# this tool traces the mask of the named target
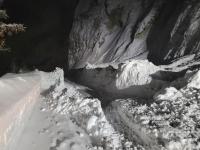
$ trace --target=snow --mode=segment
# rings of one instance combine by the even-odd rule
[[[63,90],[51,93],[49,93],[50,95],[45,98],[45,100],[48,105],[50,110],[54,111],[56,113],[66,115],[76,122],[76,124],[85,130],[86,132],[90,137],[92,141],[92,144],[101,147],[113,148],[114,149],[121,147],[120,141],[120,137],[114,130],[107,120],[104,114],[99,100],[94,98],[88,98],[81,94],[80,89],[76,89],[74,85],[70,85],[70,83],[66,83],[66,87]]]
[[[91,130],[94,126],[95,128],[98,118],[97,116],[91,116],[87,124],[87,130]]]
[[[8,94],[12,89],[15,94],[8,96],[20,99],[19,94],[23,95],[31,89],[29,84],[38,85],[37,79],[40,79],[41,91],[41,97],[36,100],[37,102],[34,108],[30,107],[29,113],[33,112],[29,118],[28,123],[24,122],[25,126],[22,131],[16,143],[11,144],[10,150],[37,150],[95,150],[131,150],[136,149],[157,150],[165,150],[200,149],[200,130],[199,126],[200,120],[200,105],[199,101],[200,97],[200,70],[189,71],[182,77],[173,81],[165,81],[160,71],[165,71],[166,66],[156,66],[145,60],[131,60],[121,64],[113,65],[117,67],[105,66],[107,68],[96,68],[93,64],[91,67],[84,70],[84,74],[79,76],[87,82],[91,82],[94,86],[99,88],[93,88],[98,91],[103,89],[110,90],[115,97],[108,103],[103,108],[101,103],[105,103],[107,97],[109,97],[105,91],[101,91],[104,97],[99,97],[91,94],[93,91],[89,88],[64,79],[64,74],[62,70],[58,68],[53,72],[49,73],[38,71],[26,74],[16,75],[10,74],[0,80],[0,88],[7,89]],[[125,97],[120,96],[125,93],[120,91],[123,90],[132,94]],[[2,97],[6,97],[1,89],[0,90]],[[19,117],[25,113],[20,112]],[[148,92],[152,92],[150,97],[148,93]],[[23,88],[15,88],[19,86]]]
[[[125,64],[121,66],[121,69],[117,76],[116,83],[117,88],[122,89],[123,89],[127,88],[131,86],[142,85],[146,85],[151,83],[152,79],[152,78],[150,75],[154,74],[159,71],[161,70],[161,68],[154,65],[146,60],[132,60],[132,61]]]
[[[23,127],[21,132],[20,132],[18,140],[13,143],[9,145],[9,150],[28,150],[26,149],[35,150],[57,150],[74,149],[78,150],[91,149],[111,149],[109,148],[117,149],[121,147],[121,137],[113,128],[109,123],[106,118],[103,111],[99,100],[91,97],[91,98],[83,94],[80,90],[85,90],[84,87],[76,85],[70,82],[64,82],[63,77],[63,71],[60,69],[58,69],[54,72],[50,73],[46,73],[37,71],[32,73],[27,74],[28,78],[32,79],[35,74],[39,74],[42,80],[41,81],[42,89],[41,98],[38,98],[34,109],[30,108],[28,112],[29,113],[33,112],[29,118],[27,123]],[[15,75],[19,81],[24,82],[25,78],[23,74],[21,79],[19,76],[21,75]],[[9,80],[11,79],[12,75],[9,75]],[[22,90],[25,93],[26,92]]]
[[[116,100],[108,107],[106,111],[108,115],[109,122],[115,122],[115,127],[118,131],[125,132],[128,136],[130,141],[133,141],[133,143],[139,143],[146,149],[166,149],[171,150],[178,149],[176,150],[189,149],[200,149],[200,142],[199,140],[200,136],[199,122],[200,120],[199,89],[187,85],[183,86],[178,90],[174,87],[174,83],[158,92],[154,97],[151,103],[140,103],[141,100],[136,99],[126,99]],[[198,80],[192,78],[193,83],[196,81],[198,84]],[[150,141],[148,145],[144,142]],[[199,73],[194,74],[195,78]],[[135,138],[136,134],[139,138]],[[150,139],[152,140],[145,139],[145,137]],[[136,127],[139,126],[139,129]]]
[[[41,111],[42,108],[46,108],[46,106],[44,102],[41,98],[36,105],[33,113],[29,119],[29,122],[25,127],[22,134],[20,139],[15,147],[15,150],[69,150],[87,150],[87,145],[91,145],[90,140],[87,134],[80,128],[76,125],[66,116],[58,114],[56,114],[52,112],[47,110],[43,111]]]
[[[162,93],[158,93],[154,95],[154,99],[159,100],[164,100],[173,99],[171,100],[175,99],[173,100],[177,99],[177,98],[182,96],[182,93],[177,90],[176,88],[172,87],[167,87],[164,91],[160,91],[165,93],[160,94]]]
[[[0,79],[0,97],[1,95],[0,102],[0,123],[1,121],[0,128],[0,149],[4,150],[5,149],[12,149],[11,145],[16,142],[26,121],[29,116],[30,113],[29,108],[31,111],[38,98],[40,94],[40,78],[39,74],[34,73],[34,74],[22,74],[19,75],[9,74],[6,75]]]
[[[188,85],[188,87],[199,89],[200,89],[200,71],[196,71],[198,72],[196,73],[191,77],[190,77]]]

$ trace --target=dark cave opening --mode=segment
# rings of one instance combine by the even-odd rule
[[[1,64],[4,64],[1,69],[1,74],[8,72],[18,72],[20,68],[31,70],[36,68],[45,71],[51,71],[58,67],[63,68],[67,73],[68,67],[68,55],[68,39],[70,31],[72,26],[74,13],[78,0],[62,0],[58,1],[50,0],[12,0],[5,0],[2,4],[2,8],[6,10],[8,14],[9,18],[8,23],[19,23],[23,24],[26,28],[26,32],[10,37],[5,43],[12,49],[12,53],[6,54],[0,53],[1,60]]]

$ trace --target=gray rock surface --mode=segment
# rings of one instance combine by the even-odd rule
[[[69,68],[84,68],[88,63],[95,65],[114,62],[120,63],[130,59],[145,59],[147,58],[154,63],[158,65],[163,64],[167,64],[176,59],[186,55],[196,53],[195,59],[198,59],[200,37],[199,36],[199,27],[200,19],[199,21],[200,12],[199,8],[200,2],[196,0],[168,0],[170,1],[162,0],[117,0],[80,0],[80,1],[77,7],[73,25],[70,36],[69,61]]]
[[[70,37],[69,62],[70,68],[80,68],[84,67],[87,63],[94,64],[99,64],[109,62],[122,62],[125,60],[137,57],[146,57],[147,53],[146,40],[149,30],[154,19],[157,13],[158,4],[151,0],[150,1],[140,0],[142,1],[134,0],[104,0],[100,1],[88,0],[80,0],[75,16],[74,22]]]

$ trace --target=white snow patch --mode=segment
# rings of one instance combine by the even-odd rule
[[[158,92],[156,95],[155,93],[154,99],[159,100],[164,100],[173,99],[177,99],[177,98],[182,96],[182,93],[175,88],[173,87],[169,87],[163,90],[164,91]],[[161,92],[165,91],[164,92],[164,93]]]
[[[41,86],[42,90],[46,90],[53,86],[58,85],[60,86],[56,86],[57,88],[62,89],[64,86],[64,71],[62,69],[58,68],[56,68],[56,70],[52,72],[48,73],[40,71],[39,73],[41,77]]]
[[[116,85],[118,89],[122,89],[127,88],[131,86],[144,85],[151,84],[149,83],[153,80],[152,79],[151,75],[161,70],[161,68],[154,65],[146,60],[134,60],[132,61],[127,63],[123,65],[122,66],[120,72],[121,73],[118,73],[116,81]]]
[[[95,127],[98,119],[99,118],[95,116],[91,116],[91,117],[88,122],[87,125],[87,130],[91,130],[94,126]]]
[[[187,86],[193,88],[195,88],[200,89],[200,71],[199,71],[193,75],[189,80],[189,82]]]

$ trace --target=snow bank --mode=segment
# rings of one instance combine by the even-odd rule
[[[74,122],[83,129],[84,129],[89,136],[93,144],[88,147],[94,150],[93,146],[100,147],[104,149],[120,149],[122,145],[121,144],[121,136],[113,129],[112,125],[108,122],[101,106],[101,103],[99,99],[91,97],[88,93],[87,96],[83,94],[85,92],[81,92],[80,86],[78,86],[69,82],[64,83],[63,79],[60,75],[61,72],[58,68],[54,73],[42,73],[45,83],[45,77],[49,77],[50,79],[51,80],[58,79],[62,82],[54,82],[54,86],[49,86],[50,90],[46,90],[43,98],[49,108],[48,109],[54,112],[54,113],[64,115],[70,117],[73,122]],[[51,76],[51,74],[57,75],[56,76]],[[63,88],[58,88],[58,87],[62,87]],[[61,77],[61,81],[59,78]],[[63,87],[61,86],[64,85]]]
[[[193,88],[200,89],[200,71],[197,71],[195,74],[190,77],[189,82],[187,86]]]
[[[44,98],[46,102],[49,106],[49,109],[59,114],[67,115],[68,116],[79,126],[86,131],[86,132],[90,137],[93,146],[102,147],[106,149],[118,149],[121,147],[120,136],[113,128],[109,123],[107,120],[101,107],[101,104],[99,100],[94,98],[85,97],[79,90],[74,87],[74,85],[68,83],[64,89],[60,91],[54,91]]]
[[[149,102],[139,99],[124,99],[116,100],[109,105],[106,109],[107,118],[112,122],[116,130],[122,132],[132,141],[136,144],[140,144],[146,149],[150,149],[154,150],[156,149],[179,150],[185,150],[200,149],[200,109],[200,105],[199,101],[200,97],[199,80],[199,71],[197,72],[190,72],[184,79],[180,80],[174,82],[154,95],[153,99]],[[175,88],[177,82],[179,89]],[[181,81],[185,83],[180,84]],[[181,88],[180,85],[184,85]]]
[[[41,88],[42,90],[46,90],[53,86],[54,86],[58,87],[62,89],[64,86],[64,71],[62,69],[58,68],[56,68],[56,70],[52,72],[48,73],[40,71],[41,72],[37,72],[40,74],[41,78]]]
[[[18,137],[27,117],[30,113],[32,109],[35,102],[37,101],[40,94],[40,78],[39,74],[35,73],[30,73],[28,74],[20,74],[16,75],[12,74],[5,75],[4,77],[0,79],[0,149],[2,150],[7,149],[5,150],[10,149],[10,143],[17,142]]]
[[[200,97],[200,93],[198,88],[199,72],[190,72],[184,77],[166,85],[162,80],[162,75],[156,73],[163,70],[146,61],[135,61],[127,62],[115,69],[111,67],[88,70],[84,70],[85,73],[78,76],[86,83],[91,83],[96,87],[116,92],[117,93],[112,93],[114,96],[122,94],[120,90],[116,86],[117,80],[119,87],[126,91],[128,87],[137,86],[134,90],[131,87],[128,92],[137,93],[136,88],[142,94],[146,96],[150,93],[145,92],[144,88],[156,88],[154,95],[151,99],[137,98],[133,98],[114,99],[109,105],[107,102],[107,107],[103,110],[99,99],[87,94],[87,89],[83,87],[69,82],[65,82],[62,80],[61,71],[57,70],[56,72],[48,74],[44,73],[52,80],[55,85],[47,86],[52,90],[47,90],[48,92],[44,97],[44,102],[48,105],[49,109],[58,114],[62,114],[70,117],[72,121],[84,130],[89,136],[91,140],[91,145],[87,148],[94,149],[116,150],[121,149],[129,150],[134,149],[162,150],[166,149],[170,150],[199,149],[200,147],[200,129],[199,125],[200,119],[200,105],[199,101]],[[155,87],[156,83],[162,87],[159,92],[159,88]],[[148,85],[148,87],[143,87],[144,83]],[[50,75],[56,73],[56,77]],[[155,81],[155,85],[151,83]],[[106,93],[104,93],[106,98]]]

